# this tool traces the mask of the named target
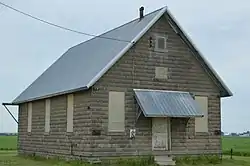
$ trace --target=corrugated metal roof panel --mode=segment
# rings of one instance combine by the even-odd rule
[[[187,92],[171,91],[149,90],[145,89],[135,89],[134,92],[135,90],[136,99],[145,116],[148,117],[199,117],[203,116],[201,109],[194,99],[193,98],[190,93]]]

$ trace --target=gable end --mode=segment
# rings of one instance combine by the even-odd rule
[[[209,63],[197,48],[190,38],[185,33],[177,21],[168,10],[165,14],[165,16],[168,21],[170,25],[176,33],[178,35],[179,35],[182,40],[190,49],[190,50],[194,56],[198,61],[203,68],[212,80],[217,87],[219,88],[220,92],[220,97],[229,97],[233,95],[232,93],[219,76]]]

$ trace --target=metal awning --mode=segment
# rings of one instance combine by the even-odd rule
[[[138,89],[134,89],[135,95],[135,97],[145,117],[197,117],[201,117],[205,116],[202,113],[201,109],[192,96],[189,92],[170,91],[158,90]]]

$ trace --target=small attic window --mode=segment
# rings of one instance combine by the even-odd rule
[[[166,52],[167,52],[167,36],[163,36],[157,35],[155,38],[155,51]]]

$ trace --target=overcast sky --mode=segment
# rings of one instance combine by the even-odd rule
[[[84,32],[95,34],[99,34],[125,23],[138,16],[138,8],[143,4],[146,13],[151,12],[159,8],[167,5],[180,24],[193,40],[198,47],[233,92],[234,96],[226,99],[222,99],[222,130],[230,132],[240,132],[246,130],[250,130],[250,113],[249,104],[250,100],[248,96],[249,91],[250,77],[250,4],[250,0],[241,0],[240,2],[235,0],[215,0],[205,1],[195,0],[191,1],[175,0],[128,0],[124,1],[110,0],[103,1],[97,0],[86,1],[80,0],[42,0],[38,1],[30,0],[0,0],[7,4],[26,12],[54,23]],[[0,102],[10,102],[31,83],[60,56],[70,47],[75,45],[90,38],[90,37],[69,32],[46,25],[3,7],[0,4]],[[17,132],[17,126],[13,119],[8,115],[4,108],[0,105],[0,132]],[[17,118],[17,108],[10,109]]]

